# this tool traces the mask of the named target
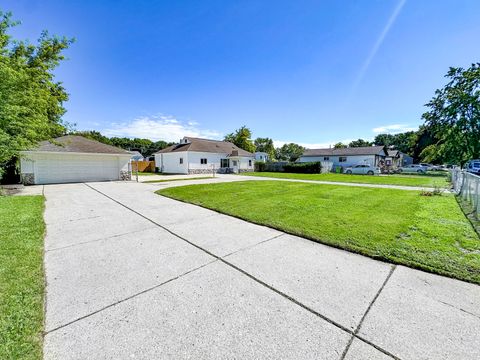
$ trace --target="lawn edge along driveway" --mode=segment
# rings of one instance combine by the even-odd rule
[[[157,194],[197,205],[245,220],[313,240],[318,242],[378,259],[480,284],[480,239],[456,202],[453,195],[445,194],[441,196],[422,196],[417,192],[392,189],[356,188],[332,185],[321,185],[293,182],[263,181],[245,181],[241,182],[181,186],[158,190]]]
[[[43,340],[42,335],[44,319],[44,296],[45,282],[43,264],[43,243],[45,228],[43,217],[44,205],[44,196],[0,196],[0,355],[0,359],[42,359]]]
[[[434,176],[424,175],[417,175],[413,174],[409,175],[394,175],[371,176],[367,175],[353,175],[329,173],[325,174],[308,174],[294,173],[272,172],[249,172],[245,173],[241,173],[240,176],[250,176],[295,180],[323,181],[332,182],[364,184],[385,185],[421,187],[433,187],[437,186],[441,188],[445,188],[449,185],[446,180],[446,176],[438,175]]]

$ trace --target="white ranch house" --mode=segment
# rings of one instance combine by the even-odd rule
[[[298,162],[316,162],[329,163],[334,167],[340,167],[344,168],[361,164],[368,164],[372,166],[379,166],[384,162],[386,157],[388,154],[386,148],[383,146],[373,146],[369,147],[358,147],[334,149],[330,148],[322,149],[307,149],[297,161]]]
[[[236,173],[253,171],[254,167],[254,154],[246,151],[229,142],[189,137],[185,137],[177,144],[166,148],[154,154],[155,158],[155,166],[163,173],[186,174],[197,174],[217,172],[222,173]]]

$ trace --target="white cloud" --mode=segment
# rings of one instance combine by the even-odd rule
[[[147,138],[154,141],[163,140],[169,142],[177,142],[185,136],[197,137],[215,139],[220,139],[222,134],[214,130],[202,129],[197,122],[191,121],[186,122],[179,120],[172,116],[161,115],[153,116],[139,117],[129,122],[119,123],[113,123],[111,127],[101,132],[110,137],[130,137]]]
[[[274,146],[276,147],[280,147],[288,143],[295,143],[306,148],[311,149],[328,148],[339,142],[342,142],[343,144],[347,144],[354,140],[355,139],[345,139],[343,140],[333,141],[321,143],[305,143],[301,142],[291,141],[273,140]]]
[[[412,127],[408,125],[402,124],[390,124],[392,125],[387,125],[374,128],[371,130],[375,133],[386,133],[393,134],[418,130],[414,127]]]

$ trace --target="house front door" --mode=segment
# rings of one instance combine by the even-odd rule
[[[239,165],[238,167],[239,161],[237,160],[232,160],[231,164],[232,164],[233,171],[234,173],[238,173],[239,171]]]

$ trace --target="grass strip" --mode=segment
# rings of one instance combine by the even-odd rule
[[[44,298],[43,247],[43,242],[45,227],[43,219],[44,201],[44,196],[0,196],[0,355],[0,359],[42,359],[43,306]]]

